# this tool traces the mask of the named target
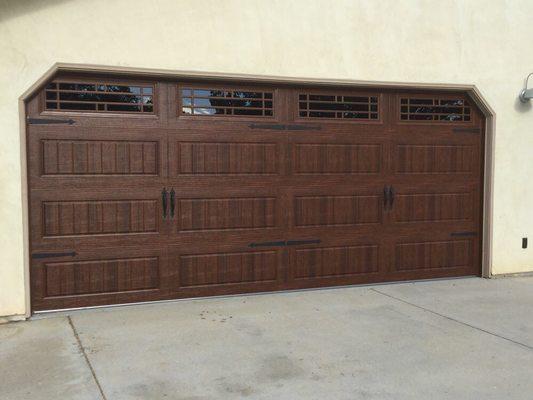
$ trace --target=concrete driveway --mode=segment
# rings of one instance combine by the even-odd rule
[[[5,400],[26,399],[166,399],[193,400],[216,399],[395,399],[533,399],[533,277],[489,279],[476,278],[344,288],[311,291],[196,300],[82,311],[34,317],[32,321],[0,325],[0,398]]]

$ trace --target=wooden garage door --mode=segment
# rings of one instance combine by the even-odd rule
[[[475,105],[462,93],[371,90],[281,85],[252,85],[233,82],[164,81],[64,75],[53,80],[28,103],[28,162],[30,195],[32,308],[39,310],[227,294],[414,279],[480,274],[483,120]]]

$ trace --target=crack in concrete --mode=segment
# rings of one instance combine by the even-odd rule
[[[380,291],[374,288],[369,289],[373,291],[382,295],[403,303],[433,314],[454,322],[468,327],[475,330],[483,332],[490,335],[510,342],[525,348],[529,350],[533,350],[533,347],[528,345],[503,336],[498,334],[470,324],[465,322],[426,308],[394,296]]]
[[[107,399],[104,393],[101,385],[97,377],[94,369],[90,361],[76,329],[70,316],[67,316],[68,321],[71,328],[76,339],[79,349],[83,355],[86,362],[91,372],[93,378],[96,384],[101,396],[103,400],[107,400]]]

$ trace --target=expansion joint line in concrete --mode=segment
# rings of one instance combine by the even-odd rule
[[[507,341],[525,348],[529,350],[533,350],[533,347],[528,345],[486,330],[448,316],[432,310],[391,295],[378,290],[372,287],[370,290],[395,300],[433,314],[446,319],[470,328],[490,335]]]
[[[93,378],[96,384],[101,396],[102,400],[107,400],[107,399],[104,393],[101,385],[97,377],[94,369],[82,344],[81,340],[77,331],[70,316],[67,316],[68,321],[70,326],[77,341],[78,347],[84,358],[91,372]]]

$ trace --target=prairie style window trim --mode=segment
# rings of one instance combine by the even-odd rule
[[[338,120],[369,121],[379,121],[379,95],[353,94],[333,94],[298,93],[298,117],[306,119],[323,119]]]
[[[178,113],[182,116],[186,116],[199,117],[199,116],[241,118],[251,117],[272,118],[274,115],[274,92],[261,89],[221,88],[214,88],[190,86],[178,87],[178,103],[182,105]]]
[[[467,100],[460,98],[453,98],[452,96],[440,97],[416,97],[401,97],[399,101],[400,113],[400,120],[403,122],[441,122],[445,123],[464,122],[471,122],[472,118],[472,114],[471,107]]]
[[[72,81],[54,80],[45,87],[43,95],[44,99],[44,111],[61,112],[77,112],[103,114],[115,114],[154,115],[155,84],[123,83],[114,83],[87,81]]]

